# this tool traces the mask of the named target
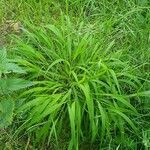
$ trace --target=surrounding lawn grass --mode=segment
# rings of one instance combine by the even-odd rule
[[[0,149],[30,149],[83,150],[87,149],[92,150],[120,150],[124,149],[129,150],[148,150],[150,147],[150,116],[149,112],[150,106],[150,4],[148,0],[113,0],[115,1],[103,0],[46,0],[0,0],[0,31],[1,35],[0,48],[0,131]]]

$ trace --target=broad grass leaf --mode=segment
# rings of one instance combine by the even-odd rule
[[[137,109],[136,111],[135,107],[132,106],[125,96],[113,94],[101,94],[103,95],[111,97],[113,99],[115,99],[123,104],[124,104],[124,106],[129,108],[134,112],[137,114],[138,114]]]
[[[102,142],[105,134],[105,131],[108,130],[107,127],[108,122],[109,123],[107,114],[105,110],[105,108],[103,108],[103,106],[99,103],[101,102],[97,101],[99,110],[101,117],[102,126],[101,131],[101,140]]]
[[[135,129],[133,130],[137,132],[137,128],[134,124],[130,119],[130,118],[120,111],[114,108],[115,109],[111,109],[112,112],[114,112],[122,117],[132,128],[133,129]]]
[[[52,25],[46,25],[45,28],[49,29],[51,31],[56,35],[59,40],[64,41],[64,40],[63,36],[61,32],[56,26]]]
[[[150,97],[150,91],[142,91],[144,92],[139,92],[132,94],[128,95],[128,97]]]
[[[93,100],[90,94],[91,92],[90,93],[90,88],[88,83],[83,83],[85,84],[80,84],[79,86],[83,92],[85,97],[86,103],[88,110],[89,117],[90,123],[90,128],[92,132],[92,138],[94,141],[95,136],[97,132],[97,131],[94,120],[94,105]]]
[[[113,80],[117,87],[119,94],[121,94],[120,86],[115,72],[113,71],[115,70],[110,69],[109,71],[112,76]]]
[[[114,45],[115,44],[115,40],[111,41],[105,51],[104,50],[104,55],[106,55],[111,49]]]
[[[76,143],[77,145],[76,140],[76,132],[75,117],[75,102],[73,102],[70,107],[69,105],[68,108],[69,116],[70,120],[71,134],[71,140],[69,144],[69,148],[72,149],[74,144]]]
[[[76,50],[72,52],[74,53],[73,55],[73,59],[74,61],[77,57],[78,56],[83,53],[84,53],[88,44],[89,38],[89,33],[85,34],[83,38],[81,40]]]

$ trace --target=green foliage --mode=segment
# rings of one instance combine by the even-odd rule
[[[11,51],[1,50],[0,57],[0,97],[0,125],[2,121],[2,132],[12,121],[13,116],[15,116],[14,124],[7,129],[13,132],[4,137],[0,129],[0,149],[4,149],[2,143],[6,143],[8,149],[54,149],[58,150],[67,149],[95,149],[124,149],[128,150],[133,149],[149,149],[149,142],[150,136],[149,132],[150,126],[150,117],[149,113],[150,103],[150,50],[149,46],[150,20],[149,0],[126,0],[122,1],[116,0],[81,0],[28,0],[24,1],[20,0],[2,0],[0,3],[0,21],[3,22],[4,27],[7,28],[7,22],[18,22],[22,28],[18,34],[19,37],[15,46],[13,41],[9,46],[15,48]],[[11,59],[6,59],[7,51]],[[26,24],[26,19],[33,24]],[[9,35],[8,28],[4,34]],[[15,144],[15,147],[10,147]]]
[[[14,101],[11,99],[6,99],[2,98],[4,99],[0,101],[0,128],[2,128],[6,127],[12,123],[14,106]]]
[[[16,47],[13,51],[17,57],[17,64],[23,68],[27,72],[25,79],[33,81],[37,84],[28,90],[21,93],[20,98],[25,99],[24,103],[18,110],[19,115],[21,113],[26,122],[20,126],[16,133],[16,135],[24,130],[24,129],[30,133],[35,133],[37,141],[38,142],[42,140],[49,143],[52,138],[55,138],[57,143],[62,133],[62,124],[67,127],[71,138],[69,146],[69,149],[78,149],[80,143],[85,137],[90,139],[91,143],[98,139],[99,139],[99,143],[103,143],[105,138],[112,138],[114,133],[123,138],[127,130],[131,130],[136,134],[138,130],[133,119],[139,114],[134,106],[133,107],[132,97],[138,96],[137,94],[138,86],[142,86],[140,79],[134,73],[130,64],[126,61],[121,61],[122,55],[123,52],[118,50],[114,51],[111,50],[115,43],[114,39],[111,43],[105,45],[104,41],[107,40],[99,34],[91,31],[86,25],[81,22],[76,29],[67,17],[60,26],[48,25],[39,28],[28,24],[29,30],[24,30],[24,35],[21,40],[18,37]],[[127,87],[133,90],[125,90]],[[85,29],[87,33],[83,33]],[[70,126],[68,126],[68,122],[70,122]]]
[[[33,85],[34,84],[30,82],[19,78],[8,78],[6,79],[0,79],[0,87],[1,91],[0,89],[0,94],[9,94],[22,89],[29,87]]]
[[[30,83],[32,82],[28,82],[25,80],[17,78],[9,78],[9,74],[12,73],[10,74],[14,73],[21,74],[26,73],[18,65],[12,62],[12,60],[8,59],[7,56],[7,52],[5,49],[1,49],[0,52],[0,97],[0,128],[2,128],[6,127],[11,124],[13,116],[14,104],[15,106],[13,98],[10,98],[10,93],[12,97],[13,92],[21,89],[26,88],[34,84]]]
[[[22,70],[19,66],[12,62],[13,60],[8,59],[7,56],[7,52],[4,48],[0,50],[0,74],[1,76],[3,72],[3,74],[12,73],[12,72],[15,73],[24,73],[26,72]]]

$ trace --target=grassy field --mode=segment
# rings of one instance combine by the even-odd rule
[[[0,0],[0,150],[79,150],[150,150],[150,4],[149,0],[48,0]]]

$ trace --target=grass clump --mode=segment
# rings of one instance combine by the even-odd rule
[[[15,56],[16,63],[24,69],[27,74],[23,78],[32,81],[35,85],[20,94],[19,100],[23,98],[22,105],[16,110],[22,119],[26,120],[17,130],[15,134],[23,133],[24,130],[34,138],[36,143],[42,142],[47,144],[48,147],[52,139],[59,149],[60,139],[67,133],[68,137],[67,138],[69,149],[79,149],[81,145],[85,141],[90,141],[88,144],[92,147],[92,143],[96,142],[99,148],[103,146],[104,143],[114,138],[114,135],[121,138],[122,142],[125,138],[126,134],[133,132],[136,137],[139,129],[135,120],[135,119],[139,114],[135,106],[139,103],[137,99],[132,97],[138,97],[138,87],[142,85],[141,81],[137,75],[133,72],[133,68],[128,61],[122,61],[121,58],[124,57],[124,51],[112,48],[116,46],[116,41],[114,40],[109,43],[105,43],[107,37],[103,37],[97,32],[91,32],[95,30],[94,25],[91,29],[82,22],[74,26],[68,17],[59,25],[46,25],[41,28],[28,24],[28,30],[24,30],[24,33],[22,37],[17,39],[15,48],[13,52]]]

